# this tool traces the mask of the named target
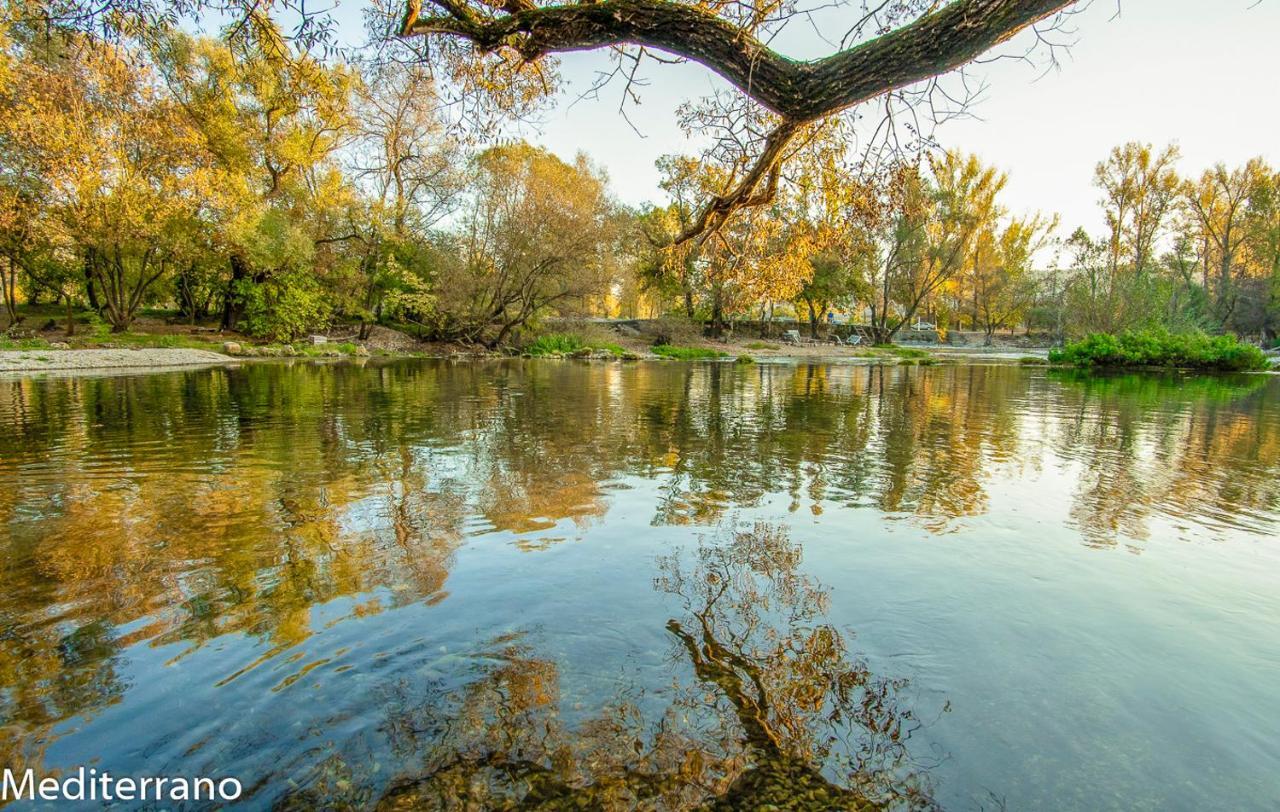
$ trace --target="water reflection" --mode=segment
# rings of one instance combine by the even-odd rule
[[[376,366],[261,366],[133,377],[0,380],[0,763],[40,768],[52,747],[152,686],[134,676],[144,651],[161,651],[169,667],[216,647],[205,691],[287,691],[316,672],[359,667],[342,661],[353,644],[315,643],[337,627],[469,597],[451,584],[458,558],[470,545],[511,544],[534,562],[608,527],[621,500],[657,529],[716,525],[778,497],[802,517],[857,510],[937,534],[1003,521],[1025,499],[1092,547],[1142,551],[1154,528],[1207,537],[1276,534],[1280,503],[1280,381],[1273,377],[1077,376],[996,366],[895,367],[556,363],[517,361],[479,364],[403,363]],[[477,804],[640,802],[681,805],[769,795],[782,784],[831,799],[930,803],[899,742],[914,720],[893,698],[897,686],[849,654],[843,633],[820,620],[823,590],[798,570],[798,551],[778,529],[761,528],[700,548],[695,564],[664,558],[658,585],[684,608],[666,629],[685,674],[674,701],[631,696],[575,698],[574,723],[559,722],[561,656],[547,654],[519,628],[491,644],[479,672],[430,683],[399,673],[404,695],[390,698],[392,678],[370,677],[362,712],[398,705],[386,724],[399,750],[382,756],[395,765],[429,752],[418,778],[389,790],[387,805],[474,791]],[[282,792],[283,776],[265,766],[263,797]],[[548,575],[521,570],[510,576],[536,588]],[[363,786],[370,802],[387,787]]]
[[[898,698],[905,682],[874,675],[865,661],[848,651],[846,635],[825,620],[827,588],[800,571],[801,550],[780,526],[760,524],[702,541],[690,567],[678,552],[662,559],[656,589],[675,597],[682,614],[665,625],[674,642],[672,699],[662,713],[640,711],[641,688],[620,687],[601,712],[572,725],[566,723],[557,665],[514,637],[492,642],[485,662],[462,688],[417,698],[398,695],[385,725],[405,759],[421,763],[416,774],[396,780],[375,804],[381,809],[737,809],[777,807],[795,809],[926,809],[934,806],[923,770],[911,759],[906,744],[919,722]],[[361,807],[373,799],[353,767],[336,758],[326,765],[324,779],[281,803],[288,808]]]

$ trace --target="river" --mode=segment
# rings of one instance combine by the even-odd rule
[[[741,808],[779,798],[802,808],[1275,809],[1280,782],[1280,376],[1090,375],[1010,365],[888,366],[510,360],[484,362],[280,363],[126,376],[0,379],[0,763],[52,775],[87,765],[119,775],[232,775],[243,783],[245,807],[530,808]]]

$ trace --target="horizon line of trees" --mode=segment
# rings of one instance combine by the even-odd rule
[[[1280,174],[1259,158],[1233,169],[1219,164],[1193,179],[1177,174],[1177,149],[1130,143],[1115,148],[1094,173],[1106,228],[1057,238],[1057,217],[1010,212],[1000,201],[1007,176],[974,156],[948,151],[860,155],[853,130],[838,120],[822,125],[789,156],[768,204],[745,208],[703,238],[675,244],[699,216],[701,203],[732,182],[742,156],[668,156],[658,161],[666,202],[631,210],[615,201],[603,171],[581,155],[571,163],[521,141],[483,148],[459,133],[421,64],[324,62],[301,53],[269,25],[250,38],[224,40],[161,29],[144,38],[107,40],[74,30],[13,21],[0,22],[0,286],[9,325],[21,321],[20,297],[65,307],[68,334],[86,309],[125,332],[147,306],[173,309],[185,319],[286,342],[334,323],[358,324],[362,340],[375,322],[408,328],[423,338],[499,346],[550,316],[680,314],[718,335],[736,319],[773,323],[779,307],[807,320],[815,337],[833,310],[853,314],[876,341],[890,341],[914,320],[926,319],[942,329],[1046,331],[1056,337],[1156,327],[1274,337],[1280,322]]]

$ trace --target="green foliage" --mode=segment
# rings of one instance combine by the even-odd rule
[[[540,336],[523,350],[528,354],[537,357],[569,355],[582,350],[605,350],[616,356],[621,357],[625,352],[622,347],[616,344],[586,338],[576,333],[551,333]]]
[[[1019,364],[1024,365],[1047,365],[1048,363],[1046,358],[1035,356],[1024,356],[1019,359]]]
[[[773,350],[780,349],[781,345],[767,342],[755,341],[744,344],[744,348],[752,350]]]
[[[1049,362],[1087,367],[1141,367],[1145,366],[1233,371],[1259,370],[1268,368],[1268,362],[1261,350],[1230,335],[1210,336],[1200,332],[1175,334],[1160,330],[1147,330],[1116,335],[1101,333],[1091,334],[1084,339],[1050,352]]]
[[[750,365],[755,363],[755,359],[751,356],[746,354],[741,354],[735,360],[735,364],[742,365]]]
[[[727,353],[712,349],[693,347],[681,347],[662,344],[651,348],[652,352],[658,356],[678,360],[700,360],[717,359],[727,357]]]
[[[892,344],[882,344],[873,345],[874,349],[886,350],[900,358],[907,359],[917,359],[930,357],[929,352],[918,348],[903,347]]]
[[[47,349],[49,344],[44,338],[33,338],[13,339],[0,334],[0,351],[19,350],[26,350]]]
[[[561,333],[552,333],[540,336],[524,349],[527,353],[536,357],[541,356],[547,356],[566,355],[584,348],[581,338],[573,334]]]
[[[291,341],[323,326],[331,316],[331,308],[323,288],[317,279],[307,272],[292,270],[273,275],[258,284],[247,279],[237,282],[237,292],[245,306],[245,329],[251,336],[276,341]]]

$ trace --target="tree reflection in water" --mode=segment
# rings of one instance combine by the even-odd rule
[[[376,804],[383,809],[874,809],[925,809],[934,807],[924,769],[911,758],[905,743],[919,722],[899,697],[906,682],[878,676],[849,648],[844,633],[824,621],[828,589],[800,571],[801,551],[781,526],[759,523],[750,528],[701,541],[689,568],[678,553],[661,559],[656,587],[675,598],[682,611],[667,623],[676,655],[674,696],[663,714],[642,713],[640,692],[623,690],[601,712],[578,724],[566,723],[557,665],[539,657],[516,636],[496,641],[493,660],[472,683],[416,706],[398,705],[386,727],[401,754],[421,756],[421,773],[393,784]],[[328,772],[334,777],[284,801],[285,807],[363,805],[370,799],[351,795],[349,770],[335,763]]]
[[[209,667],[201,699],[256,699],[255,692],[343,685],[366,663],[339,643],[345,629],[378,614],[364,634],[393,629],[402,610],[447,600],[444,617],[518,598],[454,578],[459,559],[497,538],[529,554],[527,592],[551,583],[558,541],[605,539],[635,517],[658,528],[718,524],[738,510],[827,512],[835,521],[878,518],[931,533],[956,532],[981,552],[989,525],[1021,527],[1029,546],[1045,537],[1141,552],[1148,537],[1177,531],[1200,537],[1274,536],[1280,513],[1280,381],[1273,376],[1087,375],[993,366],[913,367],[503,362],[488,364],[412,363],[356,366],[266,366],[105,379],[0,379],[0,764],[41,768],[53,744],[74,744],[116,708],[154,696],[138,665],[159,650],[177,678]],[[665,561],[661,585],[686,603],[670,632],[688,695],[629,697],[587,724],[570,701],[570,723],[526,747],[530,763],[563,764],[539,786],[654,794],[654,805],[697,805],[768,773],[768,765],[816,765],[839,786],[874,799],[913,795],[865,786],[862,777],[876,773],[870,744],[806,740],[800,732],[847,719],[840,681],[805,672],[791,682],[821,686],[822,707],[778,682],[805,663],[841,663],[844,638],[803,617],[743,604],[750,585],[787,594],[787,581],[737,541],[712,545],[698,557],[699,578],[747,572],[708,604],[703,582]],[[498,693],[514,702],[520,678],[530,681],[524,740],[561,705],[556,671],[518,639],[505,641],[467,700],[477,721],[501,717]],[[494,775],[469,748],[511,759],[513,741],[437,734],[408,720],[395,731],[406,755],[462,741],[451,773],[442,755],[430,762],[438,775]],[[266,725],[253,731],[288,759],[253,764],[268,796],[317,762],[305,745]],[[375,712],[391,678],[383,673],[349,691],[351,716]],[[170,729],[126,727],[97,735],[174,747]],[[337,712],[285,704],[295,716],[323,729]],[[448,707],[446,700],[423,702],[421,681],[407,688],[401,707]],[[702,695],[714,697],[724,730],[704,725]],[[798,628],[810,634],[790,650],[775,648]],[[431,689],[466,705],[454,683]],[[875,697],[870,675],[848,690]],[[229,723],[211,712],[203,721],[223,731]],[[864,756],[839,771],[841,754]],[[1028,523],[1012,506],[1044,516]]]

